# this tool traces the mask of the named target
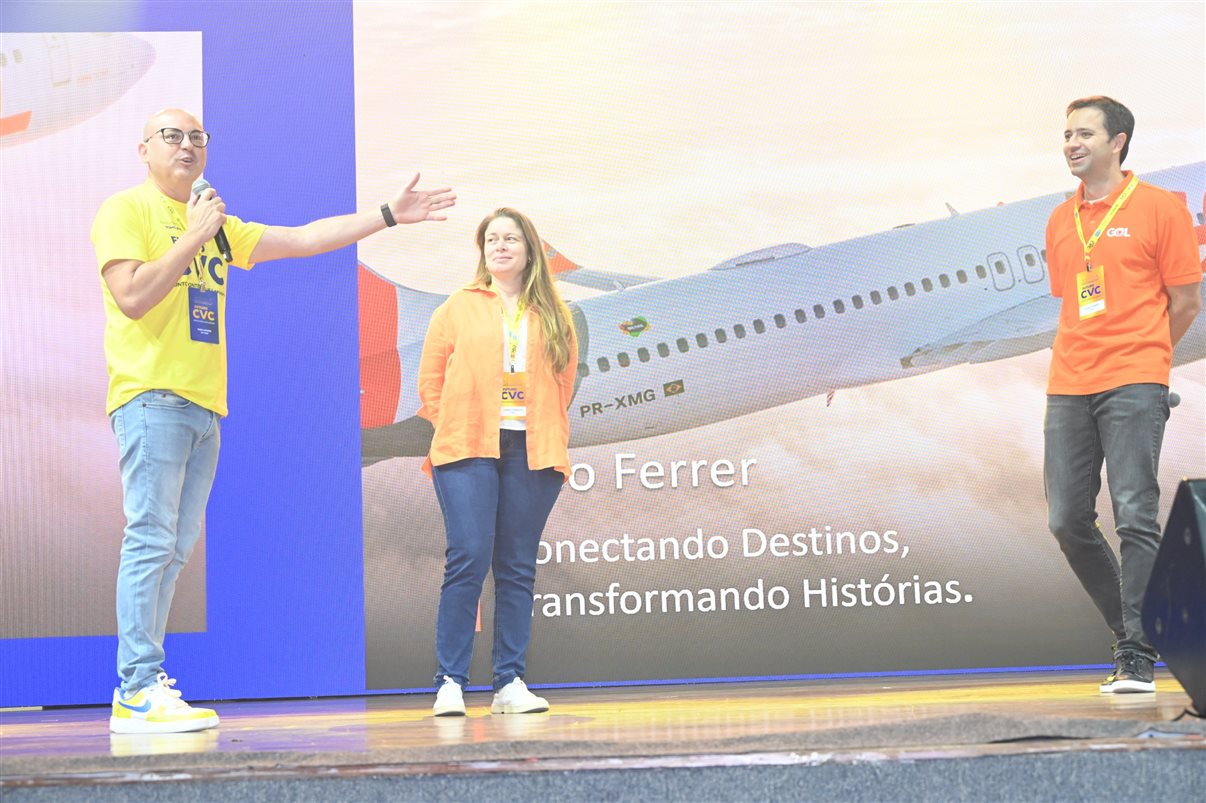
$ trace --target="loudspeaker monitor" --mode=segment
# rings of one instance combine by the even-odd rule
[[[1183,480],[1177,489],[1146,591],[1142,614],[1145,632],[1169,669],[1188,693],[1198,716],[1206,715],[1206,537],[1206,479]]]

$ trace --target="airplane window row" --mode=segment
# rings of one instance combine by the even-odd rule
[[[1042,261],[1042,274],[1037,274],[1033,271],[1025,271],[1026,281],[1035,284],[1045,276],[1046,251],[1028,247],[1019,250],[1019,257],[1025,264],[1025,268],[1037,268]],[[971,280],[967,270],[954,270],[954,280],[946,273],[938,274],[938,286],[949,289],[953,283],[966,284]],[[996,275],[1002,278],[1010,273],[1008,258],[1002,253],[990,255],[987,261]],[[604,355],[596,360],[597,372],[605,373],[613,369],[611,360]],[[687,337],[680,337],[674,342],[678,352],[687,354],[693,346]],[[619,352],[614,361],[621,368],[629,367],[633,363],[629,352]],[[885,302],[885,295],[878,290],[872,290],[866,295],[872,305],[879,305]],[[918,286],[912,281],[902,284],[904,297],[912,297],[918,294]],[[830,305],[835,314],[846,313],[847,305],[845,299],[834,299]],[[981,281],[990,279],[990,269],[979,263],[974,270],[976,277]],[[752,320],[752,328],[757,335],[767,332],[767,322],[760,318]],[[707,333],[697,333],[694,338],[696,348],[707,348],[710,343]],[[886,288],[887,301],[898,301],[903,295],[896,286],[890,286]],[[851,297],[850,305],[855,310],[861,310],[867,305],[861,293]],[[771,319],[775,328],[782,329],[788,326],[786,315],[776,313]],[[652,356],[648,348],[642,346],[636,350],[637,361],[648,363]],[[747,337],[747,330],[744,324],[733,324],[732,335],[739,340]],[[935,284],[928,276],[920,280],[921,292],[929,293],[935,291]],[[722,344],[728,341],[729,335],[725,329],[719,328],[712,333],[716,343]],[[670,346],[663,341],[654,347],[659,357],[665,358],[671,355]],[[813,317],[819,320],[826,318],[827,308],[821,304],[815,304],[812,308]],[[797,308],[793,313],[796,323],[805,323],[809,318],[804,308]],[[584,362],[577,365],[578,377],[590,376],[591,366]],[[1012,286],[1014,278],[1010,276],[1008,286]]]

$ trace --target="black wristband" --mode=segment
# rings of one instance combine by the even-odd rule
[[[382,215],[387,227],[392,227],[398,224],[393,216],[388,203],[383,203],[380,208]]]

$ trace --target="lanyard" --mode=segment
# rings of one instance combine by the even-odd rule
[[[518,352],[520,328],[525,309],[522,299],[517,305],[513,320],[509,321],[504,310],[504,327],[507,337],[509,349],[509,354],[510,372],[515,373],[515,364]]]
[[[206,273],[203,254],[206,247],[203,245],[199,254],[194,256],[191,265],[196,271],[198,280],[202,291],[209,292],[205,278]],[[166,210],[171,217],[174,223],[182,233],[186,230],[186,225],[179,215],[175,207],[169,202],[167,198],[162,198]],[[200,256],[200,264],[198,264],[198,256]]]
[[[1074,206],[1074,216],[1077,232],[1083,246],[1087,272],[1092,270],[1090,255],[1102,234],[1115,215],[1130,196],[1139,183],[1138,177],[1133,174],[1129,183],[1110,208],[1090,238],[1086,241],[1079,211],[1079,205]]]

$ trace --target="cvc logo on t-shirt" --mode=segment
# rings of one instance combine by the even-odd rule
[[[220,256],[207,256],[204,249],[195,256],[184,276],[195,275],[200,277],[202,270],[206,271],[214,283],[220,287],[225,285],[225,277],[220,273],[220,269],[226,265]],[[179,238],[173,235],[171,239],[174,244]]]

